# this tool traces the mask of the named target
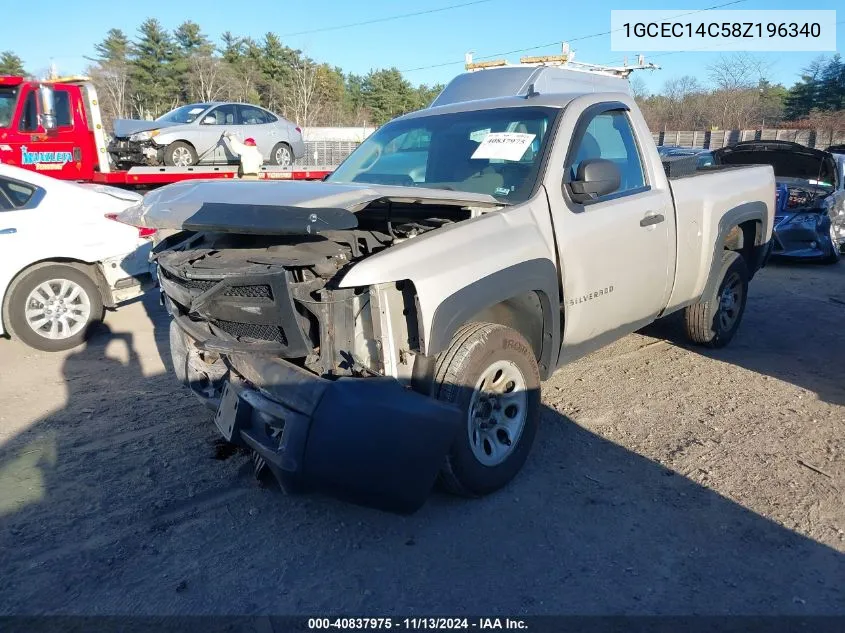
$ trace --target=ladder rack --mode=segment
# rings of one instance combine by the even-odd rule
[[[661,68],[653,63],[646,63],[643,55],[639,55],[636,64],[629,65],[626,58],[622,66],[608,66],[575,61],[575,53],[571,51],[568,42],[563,42],[561,55],[535,56],[529,56],[521,57],[518,64],[513,64],[504,59],[500,59],[485,61],[473,62],[473,52],[465,53],[465,69],[470,72],[475,72],[491,68],[510,67],[533,67],[546,66],[564,68],[576,71],[626,78],[635,70],[653,70]]]

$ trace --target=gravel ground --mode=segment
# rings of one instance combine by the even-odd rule
[[[435,493],[419,513],[399,517],[319,496],[290,497],[255,483],[245,456],[218,459],[211,416],[167,374],[167,318],[150,297],[108,315],[105,329],[84,348],[56,356],[35,352],[13,341],[0,342],[0,614],[449,614],[845,614],[845,460],[845,267],[772,265],[755,278],[741,331],[730,347],[713,353],[685,346],[674,322],[658,324],[559,371],[544,387],[544,418],[531,459],[521,475],[506,489],[483,500],[466,501]]]

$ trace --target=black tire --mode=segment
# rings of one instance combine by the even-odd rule
[[[540,419],[540,377],[533,349],[520,333],[501,325],[485,323],[474,323],[463,327],[455,335],[449,347],[439,358],[435,376],[433,394],[439,399],[456,404],[464,411],[466,424],[460,429],[440,474],[440,481],[445,490],[462,496],[477,497],[494,492],[509,483],[524,465],[534,440]],[[505,450],[505,458],[499,463],[491,465],[482,463],[473,451],[473,441],[473,426],[469,416],[476,392],[476,385],[484,373],[499,361],[507,361],[519,370],[525,385],[525,418],[521,431]],[[477,450],[485,450],[489,443],[476,441]],[[485,436],[500,437],[501,430]],[[499,415],[507,415],[507,407]]]
[[[289,156],[288,166],[292,165],[294,160],[294,155],[291,147],[286,142],[280,142],[274,146],[270,155],[270,164],[278,166],[282,166],[285,164],[277,155],[282,151],[286,150]]]
[[[55,352],[71,349],[83,343],[94,325],[102,320],[104,312],[101,296],[96,284],[85,272],[70,266],[57,264],[38,268],[24,274],[15,284],[7,300],[6,312],[8,316],[11,334],[29,346],[42,351]],[[89,315],[78,332],[65,338],[53,339],[47,337],[46,332],[40,335],[27,321],[26,314],[28,297],[40,284],[52,280],[67,280],[77,285],[85,295],[89,309]],[[57,329],[65,326],[57,324]]]
[[[724,251],[717,284],[708,296],[702,297],[698,303],[688,306],[685,310],[685,320],[687,337],[694,343],[713,348],[722,348],[731,341],[740,325],[747,300],[749,274],[744,260],[740,254],[733,251]],[[723,305],[720,299],[729,285],[739,291],[733,294],[732,304]]]
[[[170,144],[165,148],[163,157],[165,165],[170,166],[180,166],[184,167],[191,166],[196,166],[198,162],[198,156],[194,147],[187,142],[177,141]],[[190,162],[187,164],[177,164],[184,162],[177,158],[174,154],[182,154],[184,157],[187,150],[187,156]]]

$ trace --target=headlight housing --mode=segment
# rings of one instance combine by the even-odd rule
[[[136,142],[148,141],[156,136],[161,132],[158,130],[152,130],[140,132],[130,135],[129,141]]]

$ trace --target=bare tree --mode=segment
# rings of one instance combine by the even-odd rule
[[[228,78],[223,62],[219,59],[210,55],[193,55],[189,60],[189,66],[190,72],[188,77],[189,91],[191,98],[204,102],[214,101],[221,97],[227,89]]]
[[[294,66],[291,79],[291,84],[285,96],[285,100],[294,121],[302,127],[306,127],[312,115],[314,115],[319,106],[315,98],[318,92],[319,81],[318,83],[319,66],[310,59],[305,58]]]
[[[730,56],[722,56],[713,64],[708,67],[708,76],[715,86],[713,94],[714,108],[712,117],[723,129],[734,128],[742,129],[757,122],[761,106],[761,95],[758,87],[765,80],[766,66],[762,61],[747,53],[737,53]]]
[[[126,118],[129,114],[129,69],[127,64],[123,62],[103,62],[88,69],[88,73],[97,89],[104,117],[108,121],[118,118]]]
[[[646,98],[650,95],[643,79],[639,76],[630,76],[629,83],[632,95],[638,100]]]

